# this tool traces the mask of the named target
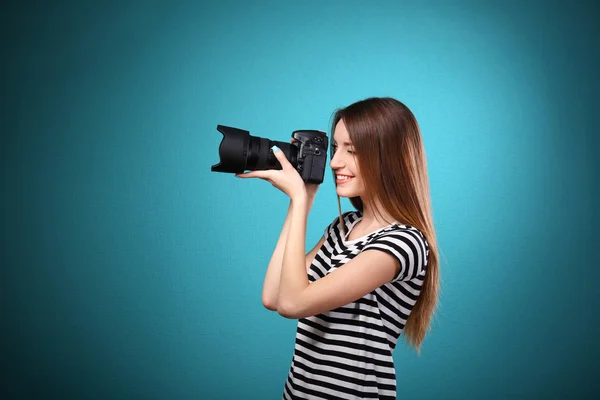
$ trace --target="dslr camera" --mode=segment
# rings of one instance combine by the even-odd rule
[[[224,135],[219,147],[219,155],[220,163],[212,166],[210,170],[214,172],[237,173],[242,173],[248,170],[282,169],[281,165],[271,150],[272,145],[277,145],[284,153],[289,162],[294,166],[306,183],[319,184],[323,182],[327,159],[328,139],[325,132],[317,130],[297,130],[292,133],[292,139],[291,143],[277,141],[250,135],[248,131],[228,126],[218,125],[216,129]]]

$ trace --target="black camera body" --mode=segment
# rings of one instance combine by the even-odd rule
[[[211,172],[242,173],[249,170],[283,169],[271,149],[272,145],[277,145],[289,161],[296,169],[306,183],[319,184],[323,182],[327,159],[328,139],[325,132],[317,130],[297,130],[292,133],[292,143],[276,141],[250,135],[248,131],[222,125],[218,125],[217,129],[224,136],[219,148],[220,163],[211,167]]]

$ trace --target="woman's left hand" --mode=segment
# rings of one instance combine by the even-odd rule
[[[238,177],[243,178],[258,178],[269,181],[272,185],[282,191],[293,200],[307,197],[307,193],[305,183],[295,167],[293,167],[283,152],[275,146],[273,147],[274,155],[282,166],[282,170],[269,169],[271,170],[259,170],[235,175]]]

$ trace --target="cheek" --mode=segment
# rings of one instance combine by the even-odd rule
[[[360,175],[357,175],[353,183],[353,188],[358,191],[362,192],[365,190],[364,181]]]
[[[360,189],[363,190],[365,189],[364,183],[362,179],[359,179],[355,182]]]

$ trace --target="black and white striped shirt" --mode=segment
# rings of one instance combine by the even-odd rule
[[[402,330],[422,288],[429,254],[428,242],[417,228],[395,222],[368,235],[350,241],[346,239],[352,229],[362,218],[361,212],[354,211],[342,214],[347,234],[343,239],[338,216],[324,231],[325,242],[318,252],[310,268],[308,277],[310,282],[314,282],[351,260],[362,251],[374,249],[386,252],[400,260],[401,269],[394,279],[354,302],[327,312],[298,320],[295,348],[291,366],[284,388],[283,399],[396,399],[396,378],[392,354]]]

